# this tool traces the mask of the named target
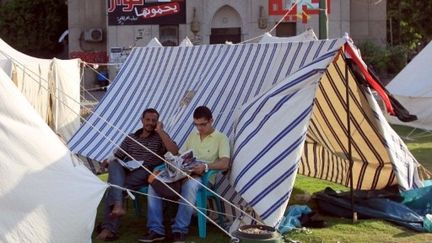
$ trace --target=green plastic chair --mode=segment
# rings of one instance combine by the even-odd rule
[[[221,212],[222,207],[221,206],[220,198],[213,193],[209,191],[205,188],[201,187],[198,192],[196,200],[196,205],[200,210],[202,212],[206,215],[206,211],[208,199],[212,199],[215,200],[217,211]],[[198,221],[198,225],[199,237],[205,239],[207,234],[206,229],[207,220],[205,216],[201,213],[197,213]],[[202,184],[208,187],[213,190],[214,188],[209,181],[212,178],[217,174],[221,172],[220,170],[210,170],[202,176]],[[224,227],[224,219],[222,215],[218,213],[218,219],[220,227]]]
[[[206,214],[206,211],[208,199],[212,199],[215,200],[216,207],[218,212],[221,212],[222,207],[221,206],[220,198],[215,195],[214,193],[209,191],[202,186],[197,193],[196,204],[197,207],[201,209],[199,210],[205,214]],[[206,228],[207,224],[207,220],[205,216],[197,212],[199,237],[205,239],[207,234]],[[216,174],[222,172],[219,170],[210,170],[202,176],[202,184],[208,187],[213,190],[213,187],[210,182],[210,178],[214,177]],[[141,216],[141,205],[138,196],[134,202],[135,216]],[[218,213],[218,221],[220,226],[224,227],[224,219],[222,215]],[[147,194],[148,192],[148,186],[143,186],[137,191]],[[161,165],[157,167],[156,166],[155,171],[164,169],[164,165]]]
[[[138,194],[137,193],[135,201],[134,199],[133,202],[135,214],[137,217],[141,216],[141,209],[142,207],[140,201],[139,196],[143,196],[140,194]],[[144,186],[137,190],[140,192],[146,194],[148,194],[148,185],[146,186]],[[164,169],[165,168],[165,164],[161,164],[161,165],[155,167],[154,170],[155,171],[160,171]]]

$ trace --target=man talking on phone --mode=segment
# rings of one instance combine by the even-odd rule
[[[163,129],[163,125],[159,120],[159,114],[154,108],[150,108],[143,111],[141,119],[143,127],[135,132],[130,134],[124,139],[119,148],[114,153],[114,159],[104,160],[101,166],[103,168],[108,167],[108,182],[129,189],[136,190],[147,184],[147,180],[149,175],[148,171],[141,167],[131,170],[124,166],[125,162],[133,160],[144,162],[141,164],[151,171],[157,166],[164,162],[154,154],[162,156],[168,151],[174,154],[178,154],[178,147]],[[118,238],[117,233],[120,223],[120,219],[126,212],[123,206],[124,195],[122,190],[115,188],[110,188],[105,198],[104,214],[104,218],[99,230],[100,231],[96,238],[100,240],[114,240]],[[155,153],[151,153],[148,149]]]

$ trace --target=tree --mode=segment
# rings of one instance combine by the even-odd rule
[[[428,24],[432,15],[432,1],[408,0],[388,0],[389,36],[389,40],[392,41],[391,45],[404,45],[405,47],[413,52],[417,52],[425,46],[428,42],[432,40],[432,29],[429,24]]]
[[[67,6],[64,0],[10,0],[0,5],[0,38],[1,38],[18,50],[27,54],[40,57],[52,57],[53,53],[58,52],[59,46],[57,42],[60,35],[68,28],[67,23]]]

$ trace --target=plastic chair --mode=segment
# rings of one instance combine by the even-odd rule
[[[133,202],[135,214],[137,217],[141,216],[141,209],[142,207],[140,201],[139,196],[142,196],[139,194],[137,195],[135,195],[135,200],[133,200]],[[148,192],[148,186],[143,186],[138,190],[139,192],[147,194]]]
[[[196,201],[196,205],[200,210],[202,212],[206,215],[206,211],[208,199],[211,199],[215,200],[217,211],[221,213],[221,205],[220,198],[212,192],[208,191],[206,188],[202,187],[198,190]],[[205,216],[201,213],[197,213],[198,221],[198,229],[200,238],[206,238],[206,226],[207,220]],[[210,170],[202,176],[202,184],[208,187],[213,190],[214,189],[210,183],[209,180],[215,176],[216,174],[222,172],[219,170]],[[218,219],[220,226],[224,227],[224,220],[222,215],[218,213]]]
[[[206,211],[208,199],[212,199],[215,200],[217,211],[221,212],[222,207],[221,206],[220,198],[214,195],[214,193],[210,192],[202,186],[197,193],[196,204],[197,207],[201,209],[199,210],[205,214],[206,214]],[[198,221],[198,229],[200,238],[206,238],[207,233],[206,228],[207,220],[205,216],[200,213],[197,213]],[[213,189],[211,184],[209,180],[217,174],[221,172],[220,170],[210,170],[202,176],[202,184],[212,189]],[[141,215],[141,207],[138,196],[134,201],[134,205],[136,217]],[[222,215],[218,213],[218,218],[219,224],[223,227],[224,223],[224,219]],[[137,191],[147,194],[148,192],[148,186],[143,186]],[[164,169],[164,165],[161,165],[157,167],[156,166],[155,171]]]
[[[137,193],[135,201],[134,199],[133,202],[135,214],[137,217],[141,216],[141,208],[142,208],[139,197],[142,194],[138,194]],[[146,194],[148,194],[148,185],[146,186],[144,186],[137,190],[140,192]],[[164,169],[165,168],[165,164],[161,164],[161,165],[155,167],[154,170],[155,171],[160,171]]]

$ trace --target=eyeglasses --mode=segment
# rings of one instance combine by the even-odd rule
[[[194,125],[197,127],[205,127],[209,122],[208,120],[207,122],[199,123],[195,123],[194,121]]]

